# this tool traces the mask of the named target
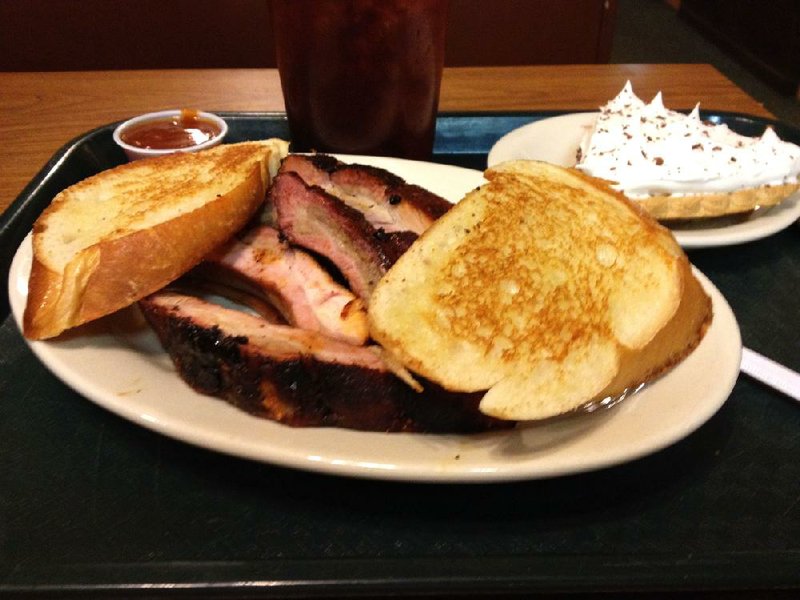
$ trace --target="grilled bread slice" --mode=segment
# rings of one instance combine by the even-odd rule
[[[209,252],[245,225],[261,206],[270,180],[289,147],[285,141],[275,139],[226,145],[193,154],[180,153],[130,163],[99,173],[59,193],[33,226],[33,259],[23,323],[24,335],[31,339],[44,339],[122,308],[159,289],[194,266]]]
[[[370,334],[407,368],[453,391],[486,391],[480,406],[486,414],[504,419],[536,420],[568,412],[592,400],[613,396],[651,380],[682,359],[699,343],[711,319],[710,299],[691,272],[690,264],[669,231],[604,183],[573,170],[533,161],[511,161],[485,172],[489,183],[472,192],[428,229],[380,280],[369,302]]]

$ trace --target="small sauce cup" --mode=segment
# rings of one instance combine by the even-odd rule
[[[211,113],[188,109],[181,109],[149,113],[132,118],[120,124],[113,132],[113,139],[125,152],[129,160],[135,160],[178,152],[194,152],[215,146],[222,142],[228,130],[226,122],[221,118]]]

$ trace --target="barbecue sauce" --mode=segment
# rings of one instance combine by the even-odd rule
[[[122,141],[136,148],[166,150],[188,148],[208,141],[222,132],[217,124],[200,116],[196,110],[182,109],[180,115],[142,122],[125,129],[120,136]]]

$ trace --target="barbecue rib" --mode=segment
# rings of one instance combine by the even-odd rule
[[[417,237],[415,233],[408,231],[387,232],[373,227],[363,214],[317,186],[308,186],[296,173],[288,172],[277,175],[269,193],[269,200],[275,208],[279,228],[289,241],[324,256],[336,266],[348,282],[353,292],[366,302],[378,280]]]
[[[200,393],[217,396],[250,413],[294,426],[333,426],[372,431],[472,432],[511,427],[511,423],[486,417],[477,410],[478,394],[452,394],[427,383],[425,393],[417,394],[388,370],[377,347],[355,346],[289,326],[271,324],[257,317],[178,293],[163,290],[140,301],[139,306],[171,357],[183,379]]]
[[[306,184],[320,187],[362,213],[373,227],[389,232],[412,231],[419,235],[453,206],[448,201],[421,187],[407,183],[397,175],[376,167],[346,164],[329,155],[314,154],[310,155],[289,155],[283,160],[279,173],[294,172],[302,178]]]
[[[514,423],[486,417],[478,411],[479,394],[452,393],[431,382],[415,379],[379,346],[369,343],[365,307],[376,283],[432,221],[451,207],[446,201],[381,170],[359,165],[344,165],[331,157],[294,157],[286,161],[270,189],[262,220],[272,226],[255,225],[207,256],[202,265],[177,284],[185,293],[173,287],[141,299],[139,306],[185,382],[199,392],[221,398],[249,413],[293,426],[333,426],[367,431],[466,433],[513,427]],[[206,301],[195,295],[223,296],[258,312],[261,317]],[[346,279],[350,289],[343,287],[315,258],[324,257]]]
[[[364,344],[369,336],[364,303],[347,289],[336,282],[313,258],[303,251],[289,246],[275,229],[265,226],[255,226],[242,237],[234,239],[207,257],[206,263],[225,271],[235,285],[237,277],[247,283],[247,290],[255,289],[267,298],[279,311],[287,322],[302,329],[321,332],[331,337],[359,345]]]

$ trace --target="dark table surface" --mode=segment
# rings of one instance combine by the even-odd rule
[[[797,597],[800,589],[800,405],[742,375],[721,410],[696,432],[660,452],[614,468],[551,479],[498,484],[444,485],[370,481],[313,474],[225,456],[164,437],[115,416],[73,392],[50,373],[31,353],[4,307],[0,341],[0,593],[37,595],[298,597],[305,596],[473,595],[625,593],[650,598],[693,590],[721,597]],[[744,345],[800,370],[800,229],[796,223],[777,235],[742,245],[689,251],[690,260],[723,292],[739,321]],[[123,161],[110,139],[110,128],[102,128],[70,144],[41,172],[0,220],[3,271],[34,219],[56,191],[93,172]],[[447,115],[440,119],[435,160],[483,169],[489,146],[507,130],[550,114]],[[282,115],[229,114],[233,139],[288,134]],[[764,121],[724,114],[716,116],[748,134],[764,126]],[[800,131],[783,127],[779,134],[800,143]]]

